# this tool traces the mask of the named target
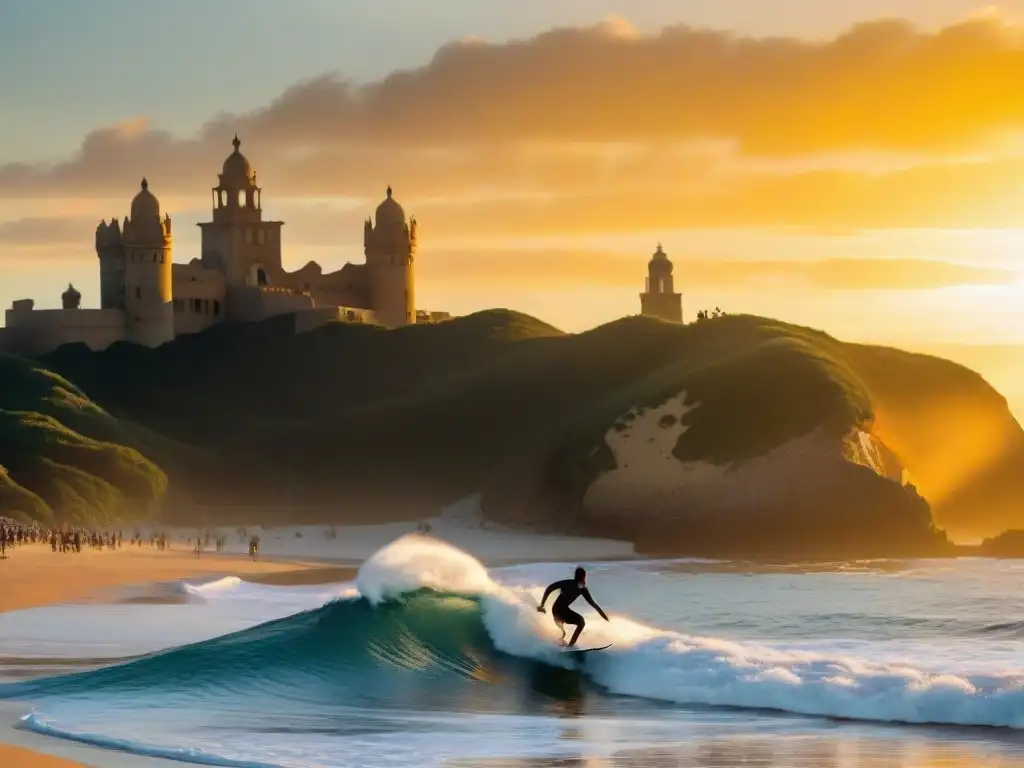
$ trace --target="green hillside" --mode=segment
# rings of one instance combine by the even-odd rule
[[[173,486],[205,504],[279,505],[283,518],[306,515],[343,520],[357,511],[378,518],[428,514],[460,496],[483,490],[488,509],[513,518],[542,500],[560,526],[578,524],[579,502],[588,486],[614,463],[603,436],[632,409],[656,405],[686,389],[689,403],[701,403],[684,417],[688,430],[675,447],[676,458],[732,467],[818,428],[838,437],[857,425],[885,435],[927,499],[930,480],[948,475],[932,438],[916,419],[899,417],[957,397],[965,418],[943,424],[947,446],[955,452],[957,435],[981,424],[1020,436],[1003,400],[974,373],[946,361],[881,348],[844,344],[820,332],[758,317],[731,316],[685,325],[632,316],[580,334],[566,334],[531,317],[495,309],[439,324],[392,329],[336,323],[296,336],[292,316],[257,324],[221,327],[150,350],[122,343],[96,354],[81,346],[64,347],[40,361],[62,392],[59,401],[77,405],[51,412],[51,398],[20,378],[0,408],[52,417],[56,424],[21,417],[19,429],[69,430],[86,440],[137,449],[168,471]],[[43,471],[31,439],[20,441],[21,477],[53,476],[73,508],[73,494],[100,498],[103,488],[83,489],[83,479]],[[976,504],[948,505],[954,493],[943,488],[942,526],[978,519]],[[139,490],[48,449],[38,456],[101,477],[121,493]],[[1019,500],[1024,494],[1024,481],[1003,474],[989,483],[988,491]],[[58,491],[23,484],[12,465],[0,458],[20,487],[49,502]],[[1011,447],[988,462],[992,467],[1021,455]],[[969,494],[973,480],[965,475],[956,493]],[[985,524],[1001,530],[1007,521],[998,516]],[[13,494],[0,484],[0,500]]]
[[[168,484],[164,472],[129,445],[147,443],[146,431],[119,422],[90,400],[79,388],[58,375],[20,358],[0,356],[0,513],[21,519],[43,522],[106,523],[143,516],[159,502]],[[153,443],[162,444],[164,440],[153,437]]]

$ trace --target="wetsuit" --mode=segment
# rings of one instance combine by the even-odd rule
[[[608,617],[592,598],[586,586],[580,586],[573,578],[553,583],[547,587],[540,603],[539,610],[543,611],[544,606],[548,598],[553,591],[558,590],[560,594],[556,599],[552,608],[552,616],[558,625],[568,624],[575,625],[576,629],[569,645],[574,645],[585,625],[585,619],[579,614],[571,609],[570,605],[581,596],[607,621]]]

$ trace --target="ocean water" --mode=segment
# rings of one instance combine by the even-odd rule
[[[470,554],[425,537],[406,536],[383,548],[361,568],[354,583],[293,587],[260,586],[229,578],[202,584],[161,585],[154,594],[124,595],[116,601],[0,614],[0,697],[24,705],[23,728],[108,748],[208,765],[319,768],[398,766],[583,767],[742,766],[883,766],[1024,765],[1024,562],[987,560],[887,561],[777,566],[694,560],[631,561],[588,565],[590,590],[613,619],[608,623],[577,604],[589,621],[580,644],[613,646],[578,658],[557,648],[558,629],[534,607],[546,583],[569,576],[576,563],[535,564],[487,570]]]

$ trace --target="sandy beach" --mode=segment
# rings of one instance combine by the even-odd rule
[[[274,584],[312,583],[353,578],[354,568],[327,568],[304,562],[253,561],[244,556],[204,554],[200,557],[183,549],[161,552],[151,547],[124,547],[120,550],[85,550],[79,554],[52,553],[47,545],[38,544],[19,547],[0,563],[0,613],[16,610],[87,599],[105,589],[127,585],[220,575],[237,575],[251,580]],[[0,764],[6,768],[58,768],[98,764],[71,760],[56,755],[78,755],[95,751],[83,746],[59,741],[12,728],[21,712],[18,706],[0,705]],[[102,766],[174,765],[168,762],[104,751]]]
[[[213,575],[236,575],[254,578],[275,574],[305,571],[314,566],[308,563],[273,560],[252,561],[245,556],[204,554],[200,557],[183,549],[161,552],[151,547],[124,547],[119,550],[84,550],[79,554],[60,554],[51,552],[48,545],[37,544],[19,547],[0,563],[0,613],[63,602],[82,600],[104,588]]]
[[[11,768],[64,768],[68,766],[78,766],[82,764],[43,754],[19,747],[8,745],[0,745],[0,763]]]

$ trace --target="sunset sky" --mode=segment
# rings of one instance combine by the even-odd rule
[[[328,270],[361,259],[361,223],[393,184],[395,196],[419,220],[418,302],[423,308],[465,312],[498,305],[518,309],[574,331],[638,311],[647,260],[659,241],[673,260],[687,320],[705,306],[768,315],[825,329],[836,336],[941,352],[973,364],[1024,410],[1024,262],[1024,0],[985,6],[963,0],[634,0],[619,4],[595,0],[424,0],[202,2],[198,0],[63,0],[59,3],[0,0],[0,303],[33,296],[40,307],[54,307],[69,280],[83,293],[83,306],[98,306],[98,268],[92,237],[99,218],[123,217],[143,175],[174,220],[176,261],[198,257],[198,222],[209,219],[210,191],[236,131],[262,185],[264,216],[285,221],[285,266],[297,269],[312,258]]]

